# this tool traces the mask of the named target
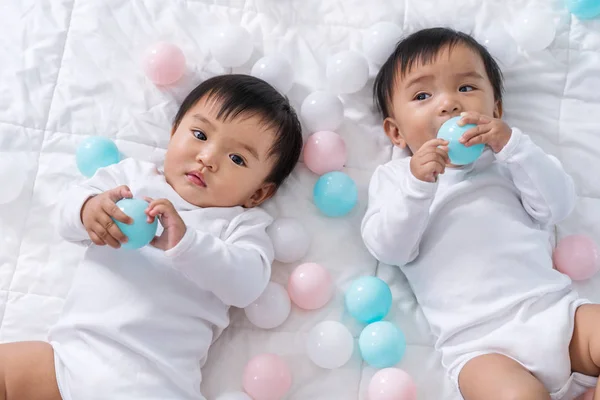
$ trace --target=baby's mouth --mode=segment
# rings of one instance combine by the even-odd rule
[[[186,177],[188,181],[189,181],[193,184],[200,187],[207,187],[206,183],[205,182],[204,177],[202,173],[197,171],[191,171],[193,172],[186,173]]]

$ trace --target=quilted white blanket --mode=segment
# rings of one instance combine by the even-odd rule
[[[44,339],[48,329],[57,318],[83,250],[58,238],[52,222],[58,194],[70,183],[81,178],[75,165],[74,153],[80,141],[91,134],[112,137],[125,156],[153,160],[159,159],[167,145],[171,120],[182,97],[200,80],[225,71],[210,57],[207,38],[216,25],[227,22],[241,25],[251,32],[255,48],[251,61],[234,72],[249,73],[253,63],[264,54],[280,53],[293,64],[296,82],[289,95],[297,109],[310,91],[326,88],[325,65],[328,56],[342,50],[362,50],[362,33],[377,21],[392,21],[406,32],[441,24],[478,32],[492,23],[515,24],[515,14],[527,4],[550,11],[555,18],[558,34],[548,50],[520,53],[516,62],[505,70],[507,92],[505,106],[507,120],[530,134],[545,150],[558,156],[576,181],[579,198],[575,212],[558,230],[558,234],[585,233],[600,241],[600,127],[600,20],[583,22],[571,17],[560,0],[462,0],[458,2],[403,0],[0,0],[0,145],[1,191],[19,193],[15,201],[0,205],[0,341]],[[378,264],[362,245],[358,226],[365,209],[368,180],[375,166],[391,158],[392,150],[380,128],[380,121],[371,104],[371,80],[360,93],[341,96],[345,109],[345,121],[339,132],[345,139],[349,150],[347,170],[359,186],[359,205],[348,217],[331,220],[319,214],[312,203],[312,187],[317,177],[301,165],[266,209],[275,216],[298,216],[314,239],[305,261],[320,262],[332,272],[339,291],[327,308],[309,313],[294,309],[286,324],[270,332],[253,328],[238,309],[233,311],[232,325],[215,344],[205,369],[203,391],[212,400],[225,391],[240,390],[243,366],[252,355],[265,352],[279,353],[290,364],[294,383],[288,399],[336,400],[365,399],[368,382],[374,371],[362,363],[357,353],[346,366],[329,372],[318,368],[306,357],[304,340],[309,329],[324,318],[342,321],[357,335],[361,329],[344,313],[342,293],[352,279],[365,274],[377,274],[390,284],[395,299],[391,318],[404,330],[410,346],[400,366],[412,374],[418,385],[420,399],[456,399],[456,393],[444,375],[428,327],[402,274],[395,268]],[[158,40],[169,40],[183,48],[188,61],[188,74],[171,89],[159,89],[147,80],[139,63],[146,47]],[[583,294],[600,302],[600,277],[579,285]],[[294,265],[275,264],[273,280],[284,283]],[[371,77],[378,71],[372,64]]]

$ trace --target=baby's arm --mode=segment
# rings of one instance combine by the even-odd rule
[[[380,261],[388,264],[402,266],[414,260],[417,256],[421,238],[428,224],[429,216],[429,210],[437,189],[437,182],[432,183],[419,180],[410,172],[408,164],[401,161],[393,161],[378,168],[372,177],[369,189],[369,203],[367,211],[363,220],[361,229],[364,242],[371,254]]]
[[[178,270],[202,289],[211,292],[227,305],[243,308],[253,302],[264,290],[270,278],[272,261],[274,253],[271,241],[266,232],[266,227],[271,223],[271,218],[264,212],[258,209],[250,209],[235,217],[220,237],[188,226],[183,237],[176,246],[166,251],[165,255],[172,259],[174,268]]]
[[[523,205],[526,210],[535,220],[544,225],[550,225],[560,222],[570,214],[574,207],[576,196],[573,180],[564,170],[559,160],[555,157],[547,154],[540,148],[526,135],[514,127],[510,139],[502,151],[496,154],[497,159],[506,163],[512,175],[514,184],[520,192]]]

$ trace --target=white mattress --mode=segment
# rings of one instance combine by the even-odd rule
[[[124,155],[144,159],[159,159],[168,143],[170,122],[182,97],[200,80],[224,71],[209,57],[207,38],[216,23],[239,23],[251,32],[256,49],[250,63],[234,71],[249,73],[253,62],[263,55],[280,51],[295,67],[296,83],[289,96],[297,108],[309,92],[326,87],[325,64],[328,55],[347,49],[361,50],[361,32],[377,21],[394,21],[407,32],[438,24],[479,29],[494,20],[514,24],[514,14],[528,1],[353,0],[2,0],[0,4],[0,160],[24,171],[26,182],[16,201],[0,206],[0,341],[42,339],[58,316],[83,250],[58,238],[51,220],[59,191],[80,178],[73,157],[78,143],[89,134],[113,137]],[[333,273],[338,289],[337,297],[323,310],[312,312],[293,311],[288,321],[273,332],[253,328],[238,309],[233,311],[232,325],[213,347],[205,372],[203,391],[211,400],[224,391],[240,389],[242,369],[250,356],[267,351],[282,355],[291,367],[294,383],[288,399],[363,399],[373,370],[362,363],[357,353],[345,367],[327,372],[312,365],[303,351],[306,332],[324,318],[344,321],[356,335],[361,330],[343,311],[342,293],[352,279],[365,274],[377,274],[391,285],[395,302],[390,319],[398,323],[406,335],[410,346],[400,366],[413,375],[419,387],[419,399],[456,399],[456,393],[442,371],[427,325],[400,271],[377,263],[363,247],[358,229],[366,204],[366,190],[373,168],[391,158],[392,150],[381,131],[379,117],[373,112],[370,94],[372,79],[361,93],[342,96],[346,119],[340,131],[349,147],[348,171],[360,188],[359,206],[346,218],[330,220],[318,214],[310,196],[316,177],[301,165],[266,209],[275,215],[299,217],[314,238],[306,261],[320,262]],[[559,0],[537,2],[551,9],[558,25],[557,37],[549,50],[533,54],[521,53],[516,64],[505,70],[507,91],[505,106],[507,120],[530,134],[546,150],[558,156],[576,181],[579,198],[575,212],[558,230],[559,234],[586,233],[600,241],[600,20],[584,22],[572,19]],[[181,45],[188,59],[189,73],[175,88],[159,90],[144,77],[139,61],[146,47],[161,38]],[[583,294],[600,301],[600,277],[580,285]],[[284,283],[294,265],[274,265],[273,280]],[[18,182],[0,181],[4,188]]]

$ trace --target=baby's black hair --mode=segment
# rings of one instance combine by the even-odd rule
[[[181,105],[174,119],[174,131],[178,127],[187,112],[202,98],[216,102],[219,109],[216,117],[222,121],[229,121],[239,117],[259,116],[267,128],[275,131],[275,140],[268,155],[276,157],[276,162],[266,181],[274,183],[278,188],[292,172],[299,159],[303,143],[301,126],[296,113],[287,99],[268,83],[258,78],[252,76],[239,74],[232,74],[213,77],[203,82],[190,92]]]
[[[391,115],[391,105],[394,88],[398,74],[402,77],[410,71],[414,64],[430,64],[440,52],[447,47],[451,49],[457,45],[464,45],[480,55],[484,64],[487,75],[492,85],[496,101],[502,101],[503,87],[503,76],[499,66],[487,49],[468,34],[450,29],[438,27],[420,30],[408,36],[399,42],[394,51],[383,65],[376,77],[373,90],[374,101],[384,119]]]

